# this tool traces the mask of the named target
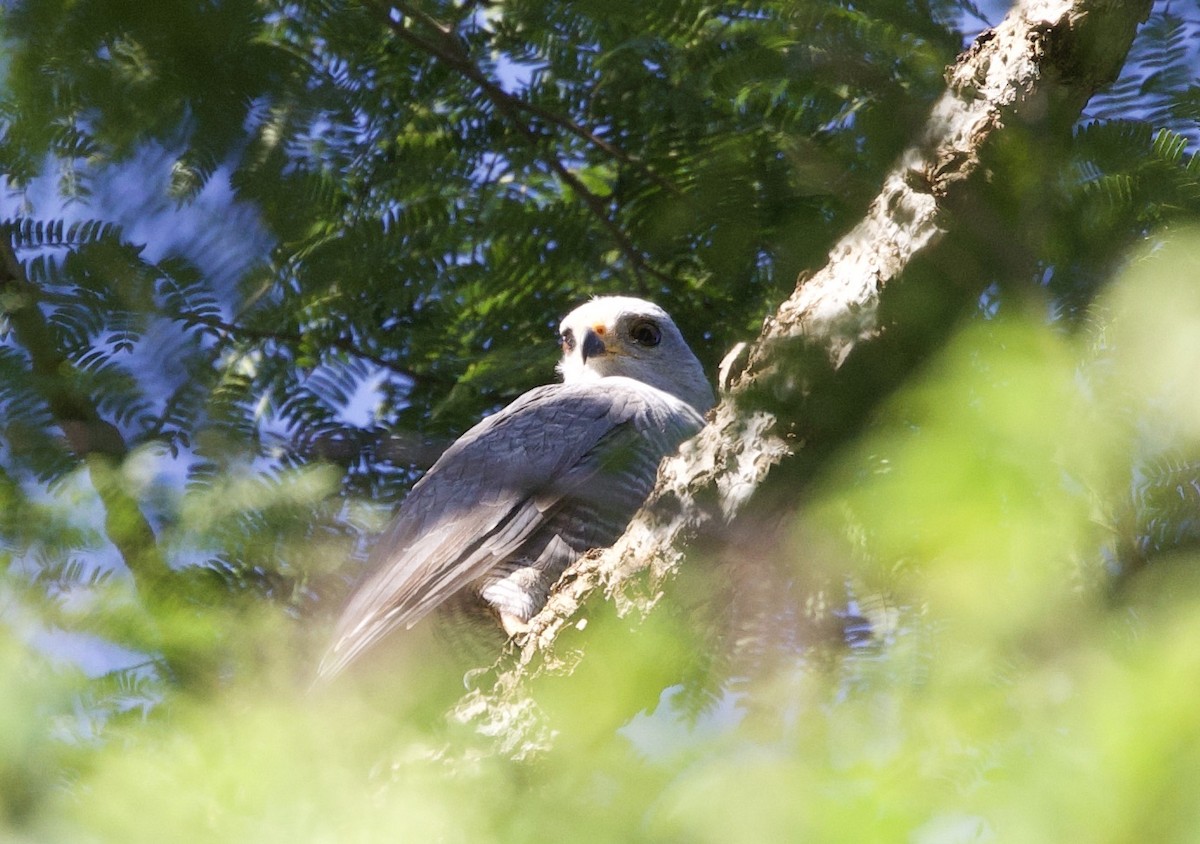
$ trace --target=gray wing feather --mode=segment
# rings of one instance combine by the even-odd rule
[[[651,387],[623,378],[609,378],[609,384],[550,385],[532,390],[467,432],[447,450],[409,494],[396,517],[377,542],[367,564],[368,576],[353,594],[339,622],[332,649],[320,668],[325,676],[341,670],[362,651],[398,627],[411,626],[437,606],[516,552],[550,519],[567,523],[571,515],[558,513],[563,503],[592,483],[589,498],[636,498],[623,516],[626,521],[650,490],[658,460],[699,428],[702,421],[693,409]],[[644,459],[630,461],[626,471],[613,471],[612,464],[631,447]]]

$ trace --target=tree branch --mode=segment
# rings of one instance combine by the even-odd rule
[[[29,281],[10,241],[0,242],[0,290],[3,294],[3,309],[16,341],[29,356],[35,386],[76,457],[86,464],[93,485],[104,508],[106,534],[120,554],[133,579],[134,586],[152,617],[179,600],[173,590],[177,579],[162,554],[153,529],[135,498],[128,493],[119,467],[129,451],[120,430],[102,417],[94,401],[74,383],[74,368],[60,350],[52,330],[38,305],[40,291]],[[158,642],[170,670],[181,682],[197,676],[197,667],[191,659]]]
[[[702,531],[731,522],[777,463],[801,446],[788,440],[786,421],[766,409],[748,410],[738,405],[757,389],[802,398],[811,406],[835,394],[839,382],[826,376],[838,371],[857,347],[879,336],[878,310],[881,292],[947,234],[951,210],[975,188],[981,168],[981,153],[1007,124],[1055,118],[1075,120],[1089,97],[1118,74],[1139,23],[1149,14],[1151,0],[1024,0],[994,29],[983,32],[947,71],[948,89],[934,106],[920,139],[904,152],[862,221],[834,246],[824,267],[800,283],[767,321],[721,403],[710,414],[708,425],[676,455],[663,462],[654,494],[613,548],[586,556],[567,572],[512,660],[499,662],[493,684],[465,695],[451,716],[498,740],[501,751],[519,756],[540,752],[550,744],[550,735],[525,687],[528,680],[542,673],[569,670],[553,650],[558,633],[577,616],[582,604],[602,588],[621,613],[650,611],[658,600],[661,584],[682,565],[685,545]],[[820,352],[815,365],[825,371],[798,374],[782,365],[797,341]],[[647,573],[651,586],[637,594],[633,576]]]
[[[538,133],[521,118],[520,112],[530,113],[577,135],[615,158],[640,168],[659,184],[676,193],[674,188],[635,159],[572,121],[518,97],[514,97],[493,81],[470,59],[453,29],[401,0],[394,0],[389,4],[374,2],[370,4],[380,18],[397,37],[421,51],[454,68],[479,87],[498,110],[532,147],[536,148],[541,139]],[[651,264],[609,213],[604,200],[593,192],[553,154],[546,154],[543,159],[551,171],[577,194],[591,213],[609,233],[639,279],[646,273],[665,283],[671,283],[675,280]],[[425,39],[392,17],[393,9],[406,17],[420,22],[438,34],[438,43]]]
[[[188,326],[200,325],[210,329],[225,338],[235,338],[239,337],[256,340],[298,345],[304,342],[305,338],[301,332],[262,329],[226,322],[218,317],[206,314],[192,313],[180,313],[174,317]],[[352,338],[345,336],[322,337],[323,341],[335,348],[398,374],[410,380],[415,384],[431,380],[426,376],[417,374],[393,361],[362,348]]]
[[[678,193],[678,189],[635,156],[609,142],[591,130],[566,116],[549,110],[527,100],[510,94],[486,75],[467,55],[452,26],[442,23],[404,0],[392,0],[390,7],[406,17],[418,21],[437,32],[444,48],[424,40],[407,30],[403,38],[413,45],[453,67],[481,88],[492,103],[499,108],[525,112],[571,133],[615,159],[638,169],[660,186],[672,193]],[[395,31],[397,23],[387,16],[389,26]]]

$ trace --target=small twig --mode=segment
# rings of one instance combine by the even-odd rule
[[[268,340],[282,343],[299,344],[306,339],[301,332],[284,331],[263,329],[226,322],[217,317],[193,313],[184,313],[174,317],[186,325],[202,325],[213,330],[226,339],[240,337],[258,340]],[[329,338],[323,338],[329,345],[394,372],[416,383],[429,380],[426,376],[419,375],[395,362],[375,353],[367,351],[356,344],[353,339],[345,336],[337,336]]]
[[[469,59],[451,28],[400,0],[393,0],[389,9],[380,3],[372,3],[380,17],[395,35],[411,45],[458,70],[478,86],[532,147],[537,147],[541,139],[538,133],[521,118],[519,112],[524,111],[542,118],[583,138],[609,154],[644,170],[644,166],[624,153],[573,122],[510,94],[490,79]],[[646,273],[667,284],[675,281],[670,275],[652,266],[611,216],[603,199],[594,193],[552,153],[543,156],[548,167],[579,196],[592,214],[608,232],[632,268],[643,294],[649,294],[641,277]],[[391,9],[422,23],[440,34],[442,44],[436,44],[417,34],[391,16]],[[665,184],[658,177],[646,170],[659,184]]]
[[[402,38],[457,69],[479,86],[496,107],[521,110],[564,129],[616,159],[637,168],[661,187],[675,195],[681,193],[677,187],[656,173],[640,159],[604,139],[591,130],[566,116],[549,110],[527,100],[514,96],[487,76],[468,56],[452,26],[442,23],[403,0],[392,0],[390,8],[435,30],[440,34],[444,47],[433,44],[408,30],[384,12],[383,17],[394,31],[403,30]],[[376,7],[382,11],[382,2],[376,2]]]
[[[545,162],[560,178],[577,193],[600,223],[609,231],[610,235],[633,268],[642,295],[649,295],[649,291],[645,286],[642,279],[643,272],[652,275],[660,281],[669,284],[674,281],[671,276],[649,264],[621,227],[609,216],[603,200],[592,192],[555,155],[548,155]],[[533,143],[537,138],[529,128],[518,124],[518,129],[527,135]]]

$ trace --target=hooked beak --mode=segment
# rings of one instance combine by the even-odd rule
[[[581,347],[581,352],[582,358],[585,363],[589,358],[603,356],[607,351],[604,343],[598,335],[592,330],[587,330],[584,335]]]

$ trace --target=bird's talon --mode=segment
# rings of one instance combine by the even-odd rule
[[[531,629],[529,622],[518,617],[507,613],[500,613],[500,619],[501,623],[506,633],[510,639],[515,639],[529,633]]]

